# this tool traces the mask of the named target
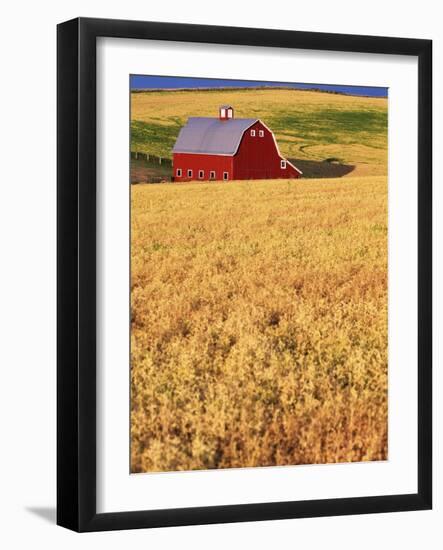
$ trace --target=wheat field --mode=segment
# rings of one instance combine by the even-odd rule
[[[387,177],[379,172],[386,166],[381,137],[380,154],[372,164],[366,159],[370,176],[314,180],[281,180],[153,185],[142,184],[131,186],[131,472],[141,472],[381,460],[387,459]],[[141,103],[132,116],[141,119]],[[364,145],[356,143],[353,158]],[[331,96],[331,101],[343,101],[343,96]]]

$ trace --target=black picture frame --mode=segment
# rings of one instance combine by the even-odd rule
[[[151,22],[80,18],[58,24],[57,35],[58,60],[57,97],[57,195],[57,286],[57,524],[79,532],[247,521],[431,509],[432,503],[432,268],[432,44],[430,40],[334,34]],[[96,41],[97,37],[109,37],[287,48],[416,56],[418,60],[418,350],[417,364],[418,380],[418,490],[416,494],[235,505],[112,513],[96,513],[96,253]]]

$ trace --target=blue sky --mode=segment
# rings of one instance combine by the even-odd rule
[[[299,89],[304,89],[315,88],[328,91],[334,91],[352,95],[361,95],[375,97],[387,97],[389,88],[377,87],[347,86],[327,84],[275,82],[216,79],[183,77],[161,76],[131,75],[130,80],[131,89],[148,89],[163,88],[167,89],[186,88],[242,87],[272,86],[281,86]]]

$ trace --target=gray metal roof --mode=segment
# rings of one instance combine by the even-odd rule
[[[202,117],[190,117],[185,126],[181,129],[173,149],[173,153],[189,153],[212,154],[231,155],[235,154],[239,145],[244,132],[258,120],[250,118],[224,120],[222,121],[216,118]]]

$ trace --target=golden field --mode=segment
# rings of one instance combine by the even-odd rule
[[[387,459],[387,183],[386,172],[386,143],[378,136],[380,152],[374,147],[373,161],[367,159],[365,145],[351,143],[340,153],[346,162],[356,162],[360,149],[363,153],[362,173],[372,175],[334,179],[284,180],[150,185],[142,184],[131,186],[131,472],[140,472],[380,460]],[[133,118],[157,117],[162,125],[168,108],[158,93],[156,114],[143,101],[133,104]],[[310,93],[324,100],[381,104],[379,100]],[[238,116],[254,116],[251,105],[227,97],[222,100],[236,105]],[[198,105],[201,116],[213,114],[213,104]],[[172,106],[177,117],[185,117],[184,105],[178,101]],[[284,146],[299,151],[299,141],[291,141]],[[314,145],[304,153],[320,154]],[[323,144],[329,154],[335,146]]]

